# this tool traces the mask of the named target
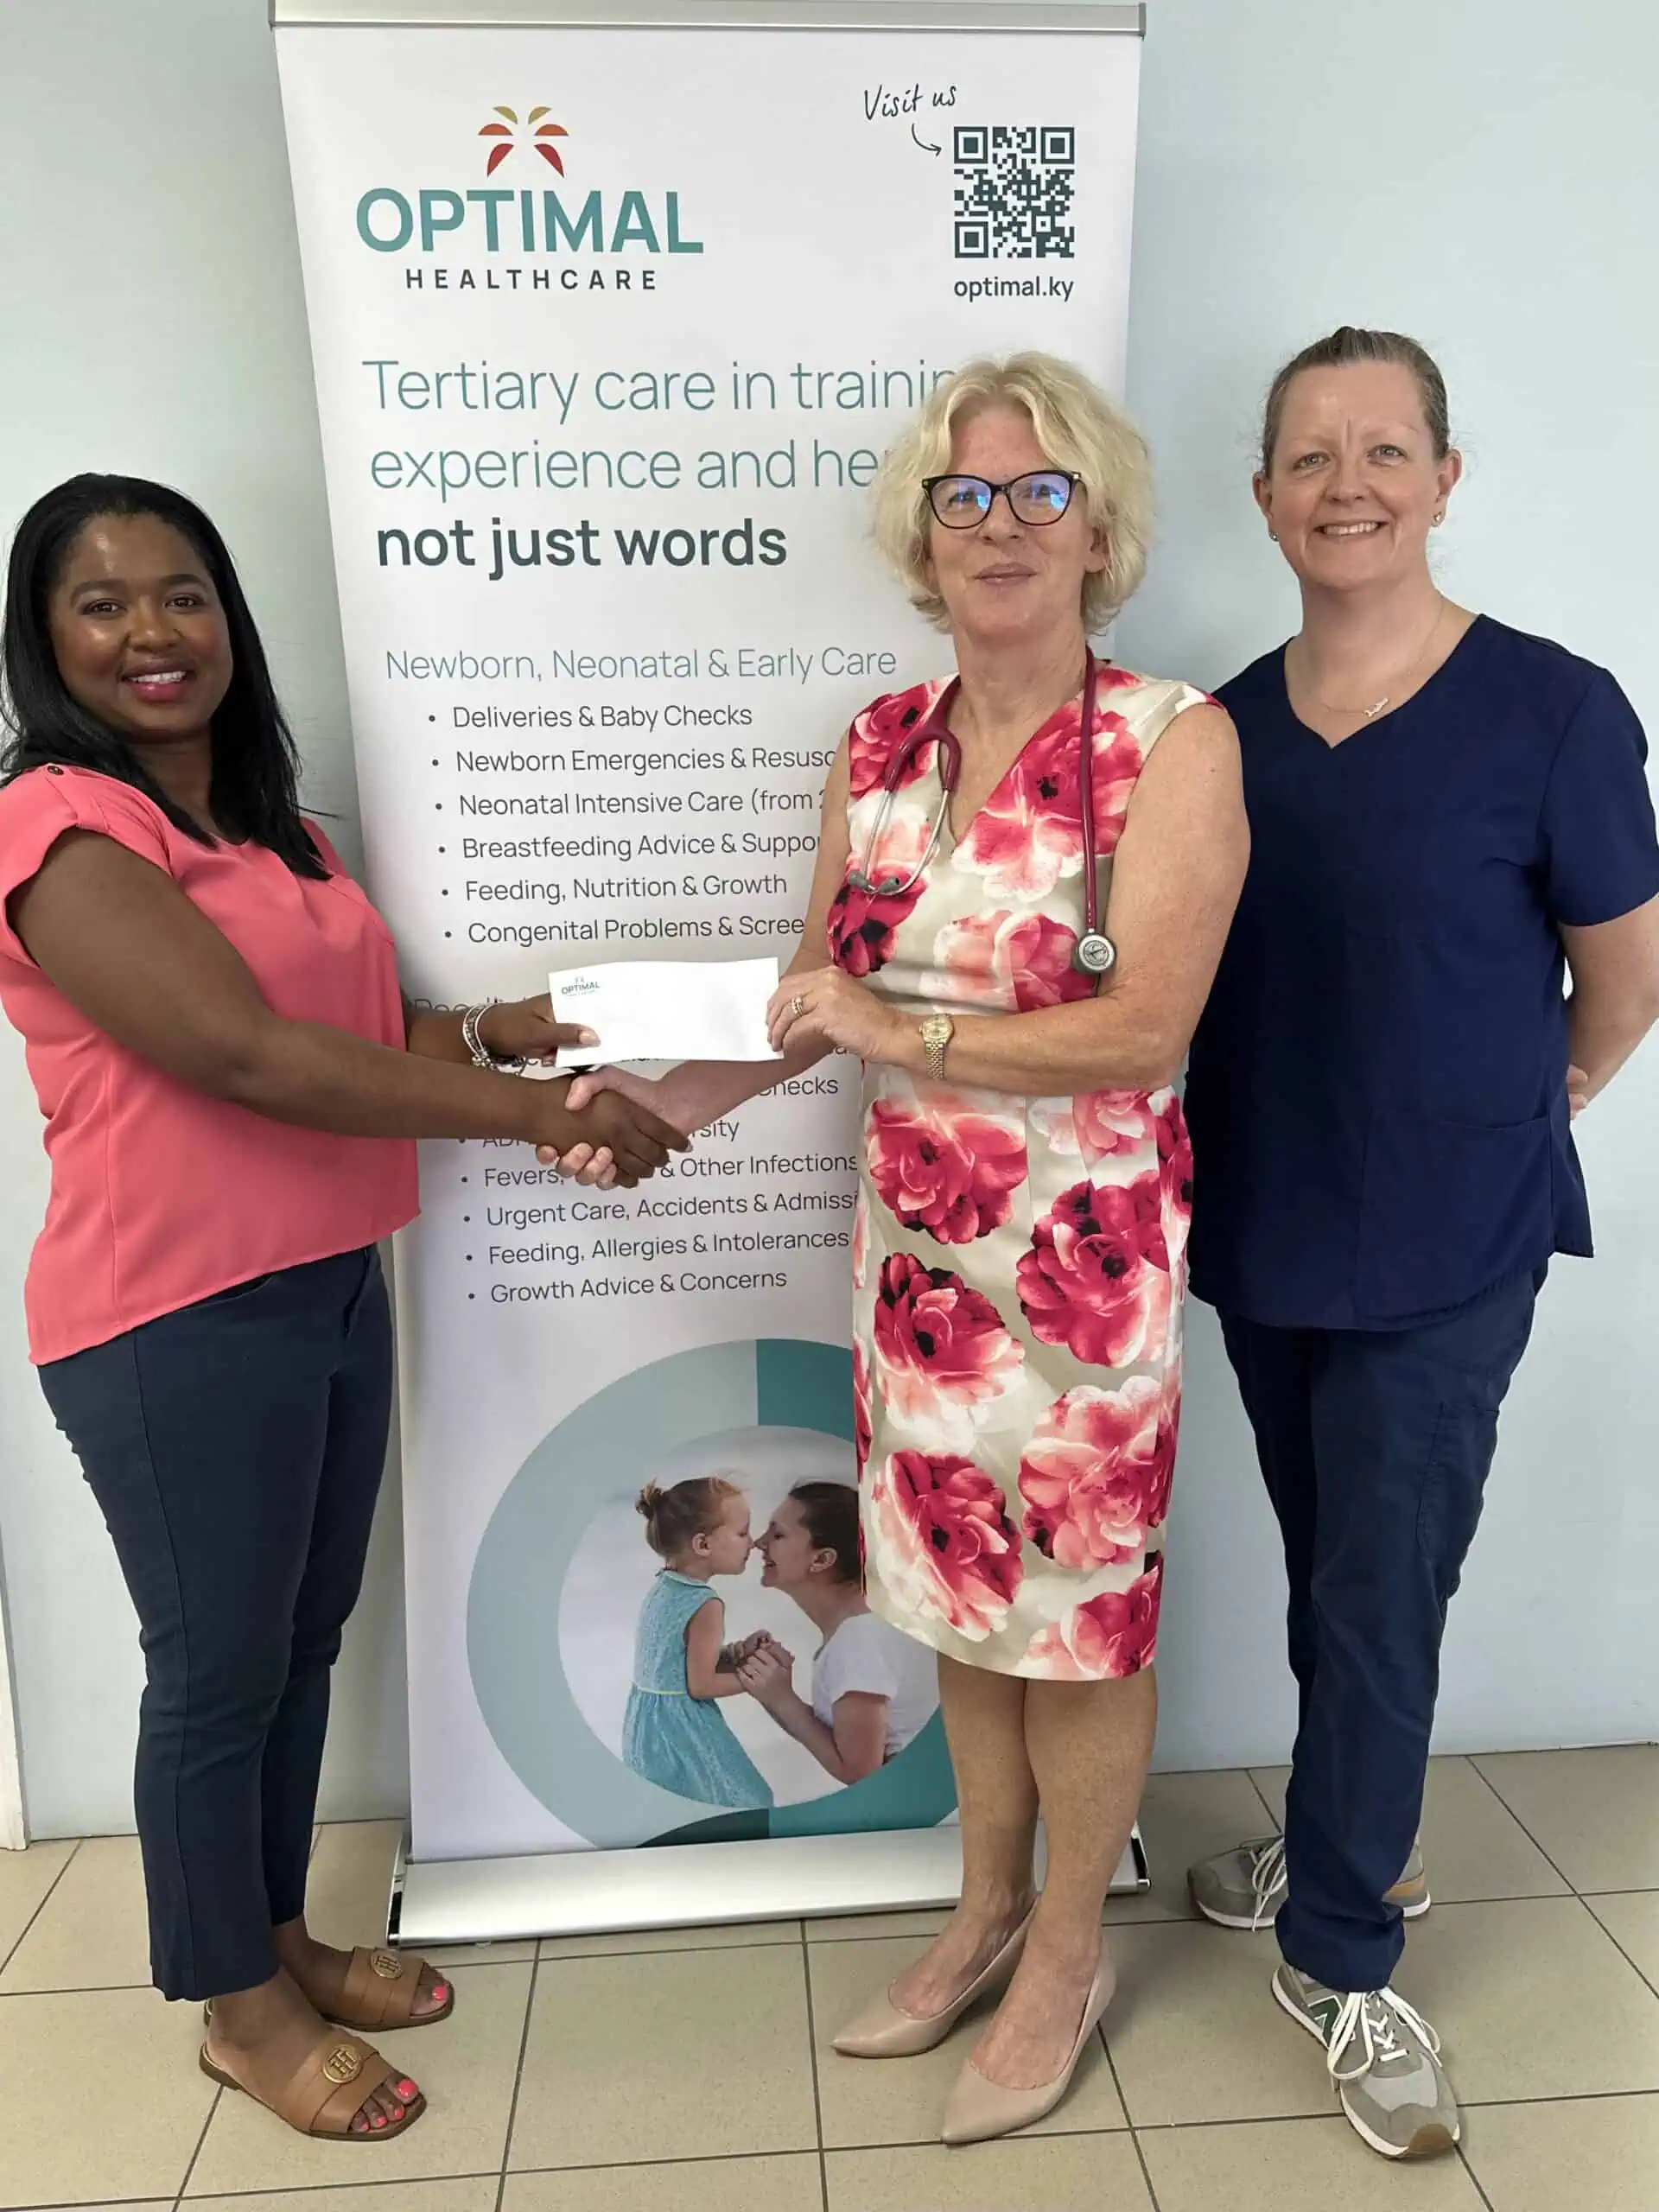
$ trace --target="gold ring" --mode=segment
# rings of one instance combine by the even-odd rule
[[[806,1002],[804,995],[797,994],[793,998],[791,1003],[791,1010],[794,1016],[798,1019],[804,1010]]]

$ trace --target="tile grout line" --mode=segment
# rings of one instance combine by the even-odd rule
[[[34,1989],[0,1990],[0,2003],[50,1996],[89,1994],[104,1996],[148,1990],[155,1986],[151,1980],[131,1983],[77,1985],[53,1985]],[[442,1971],[448,1974],[510,1970],[513,1967],[534,1964],[533,1959],[516,1961],[476,1961],[443,1967]]]
[[[1153,2212],[1162,2212],[1139,2133],[1134,2123],[1103,2019],[1097,2031],[1104,2050],[1108,2066],[1141,2172]]]
[[[1224,2129],[1329,2126],[1343,2117],[1335,2107],[1325,2110],[1195,2121],[1155,2123],[1138,2131],[1134,2127],[1060,2129],[1046,2137],[1014,2136],[1010,2141],[1107,2141],[1141,2133],[1190,2133]],[[514,2169],[509,2177],[625,2173],[682,2166],[750,2163],[761,2158],[806,2156],[809,2152],[741,2151],[572,2165]],[[1659,2106],[1659,2091],[1608,2091],[1463,2106],[1464,2112],[1504,2111],[1529,2107],[1594,2101],[1648,2101]],[[873,2145],[836,2146],[838,2152],[875,2152],[937,2148],[938,2137],[898,2139]],[[395,2183],[356,2184],[335,2183],[304,2185],[290,2193],[301,2194],[304,2189],[393,2187]],[[495,2177],[493,2173],[482,2176],[439,2176],[427,2178],[442,2180]],[[66,2212],[63,2207],[45,2207],[36,2212]],[[263,2195],[264,2190],[223,2194]],[[88,2205],[84,2212],[99,2212],[99,2208]]]
[[[13,1944],[0,1960],[0,1974],[8,1967],[30,1932],[71,1866],[78,1857],[85,1839],[74,1839],[73,1846]]]
[[[589,2174],[609,2175],[683,2166],[713,2166],[724,2164],[750,2164],[766,2159],[790,2159],[813,2155],[809,2146],[793,2150],[747,2150],[731,2152],[687,2154],[683,2152],[666,2157],[564,2166],[514,2169],[512,2177],[522,2178],[534,2176]],[[836,2145],[838,2155],[857,2152],[937,2147],[938,2138],[906,2139],[869,2145]],[[1098,2134],[1104,2131],[1077,2131]]]
[[[1482,2183],[1469,2158],[1466,2144],[1460,2139],[1455,2149],[1459,2162],[1475,2189],[1485,2212],[1493,2212],[1493,2208]]]
[[[1162,2121],[1147,2126],[1145,2132],[1194,2133],[1218,2129],[1287,2126],[1322,2125],[1343,2116],[1335,2106],[1321,2111],[1236,2116],[1211,2120]],[[1559,2093],[1546,2096],[1510,2099],[1488,2099],[1477,2102],[1465,2101],[1460,2107],[1461,2112],[1507,2111],[1531,2107],[1602,2101],[1650,2101],[1659,2107],[1659,2090],[1610,2090],[1605,2091]],[[1097,2133],[1103,2131],[1077,2131]]]
[[[1611,1930],[1595,1911],[1593,1904],[1588,1898],[1580,1897],[1578,1901],[1584,1904],[1597,1925],[1646,1986],[1659,1999],[1659,1985],[1643,1969]],[[1611,1895],[1621,1893],[1603,1893]]]
[[[1659,1999],[1659,1983],[1628,1953],[1595,1907],[1595,1897],[1645,1897],[1653,1894],[1646,1889],[1595,1889],[1588,1897],[1580,1897],[1580,1904],[1604,1934],[1630,1971]]]
[[[559,1966],[597,1959],[724,1955],[749,1949],[794,1948],[803,1939],[792,1937],[749,1944],[683,1946],[629,1951],[583,1954],[576,1958],[530,1956],[520,1960],[480,1958],[445,1961],[445,1970],[456,1973],[506,1969],[526,1965]],[[1452,1911],[1471,1907],[1560,1902],[1567,1897],[1582,1902],[1606,1930],[1593,1910],[1597,1899],[1659,1894],[1659,1890],[1627,1889],[1582,1893],[1569,1889],[1566,1891],[1510,1892],[1491,1897],[1437,1898],[1436,1910]],[[33,1989],[0,1990],[0,2004],[47,1996],[89,1994],[105,1995],[151,1988],[149,1980],[131,1983],[55,1984]],[[1102,1924],[1109,1930],[1189,1928],[1205,1924],[1195,1916],[1166,1911],[1158,1916],[1117,1918]],[[895,1939],[886,1934],[868,1933],[855,1936],[810,1936],[804,1939],[809,1948],[823,1946],[885,1942]]]
[[[499,2177],[494,2169],[482,2172],[396,2177],[368,2182],[332,2181],[287,2183],[275,2194],[284,2202],[289,2197],[350,2191],[365,2196],[377,2191],[410,2188],[422,2189],[475,2180],[495,2181]],[[118,2212],[122,2205],[149,2206],[166,2200],[145,2199],[138,2200],[108,2200],[30,2208],[32,2212]],[[273,2193],[263,2186],[214,2192],[213,2202],[267,2198]],[[175,2212],[190,2212],[191,2204],[206,2202],[206,2199],[179,2199]]]
[[[1254,1769],[1248,1767],[1242,1770],[1262,1807],[1267,1818],[1275,1825],[1275,1832],[1282,1834],[1283,1821],[1274,1812],[1256,1779]]]
[[[823,2135],[821,2091],[816,2042],[816,2018],[812,1981],[810,1948],[807,1936],[806,1923],[804,1917],[798,1923],[804,1979],[809,2056],[811,2075],[822,2212],[830,2212],[826,2153]]]
[[[175,2200],[174,2212],[178,2212],[184,2203],[186,2193],[220,2103],[226,2093],[222,2086],[216,2086],[195,2145],[189,2158]]]
[[[1480,1765],[1477,1755],[1469,1754],[1467,1763],[1496,1801],[1516,1824],[1573,1896],[1580,1897],[1578,1888],[1533,1834],[1521,1816],[1504,1797]]]
[[[1659,2090],[1610,2089],[1606,2090],[1559,2093],[1553,2095],[1509,2099],[1493,2098],[1466,2106],[1464,2109],[1505,2111],[1529,2106],[1635,2101],[1652,2099],[1659,2102]]]
[[[657,2158],[512,2170],[507,2178],[584,2174],[613,2174],[685,2166],[749,2163],[766,2157],[798,2156],[804,2153],[744,2152]],[[1241,2128],[1327,2126],[1341,2115],[1332,2113],[1258,2115],[1214,2120],[1162,2123],[1147,2131],[1169,2134]],[[289,2185],[282,2194],[297,2196],[348,2189],[363,2193],[402,2186],[499,2177],[494,2170],[482,2172],[356,2183],[336,2181]],[[1614,2091],[1464,2106],[1465,2112],[1516,2109],[1535,2105],[1620,2101],[1659,2102],[1659,2091]],[[1125,2128],[1065,2129],[1051,2139],[1016,2138],[1013,2140],[1108,2141],[1128,2135],[1138,2139],[1140,2133],[1132,2124]],[[918,2137],[862,2147],[877,2152],[933,2148],[935,2139]],[[105,2212],[99,2204],[67,2202],[38,2208],[38,2212]],[[269,2195],[264,2188],[217,2192],[228,2199]],[[105,2200],[111,2205],[156,2202],[146,2200]]]
[[[538,1963],[554,1967],[568,1964],[581,1964],[592,1960],[642,1957],[702,1955],[752,1949],[794,1948],[801,1939],[793,1936],[734,1944],[690,1944],[643,1947],[625,1950],[538,1955]],[[869,1938],[844,1938],[836,1940],[886,1940]],[[478,1961],[484,1964],[512,1962]]]
[[[540,1943],[538,1940],[532,1960],[523,2025],[505,2132],[495,2201],[495,2212],[502,2212],[509,2174],[511,2156],[524,2070],[538,1985]]]
[[[1590,1917],[1656,1998],[1659,1998],[1659,1986],[1650,1979],[1595,1911],[1592,1897],[1627,1894],[1649,1894],[1643,1891],[1604,1891],[1586,1893],[1579,1890],[1553,1859],[1478,1764],[1478,1755],[1469,1754],[1465,1760],[1496,1800],[1522,1832],[1560,1879],[1567,1884],[1570,1896],[1585,1908]],[[1516,1900],[1519,1902],[1546,1900]]]

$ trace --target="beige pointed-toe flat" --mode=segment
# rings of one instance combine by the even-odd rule
[[[903,2012],[893,2003],[889,1988],[874,1999],[832,2039],[834,2050],[842,2055],[864,2058],[889,2058],[916,2056],[936,2048],[975,2002],[1010,1978],[1020,1959],[1035,1908],[1033,1904],[987,1966],[952,2004],[937,2014],[918,2018]]]
[[[1013,2088],[992,2082],[976,2069],[971,2059],[965,2063],[950,2100],[942,2130],[942,2141],[954,2146],[998,2138],[1038,2122],[1058,2106],[1065,2095],[1090,2039],[1116,1992],[1116,1976],[1111,1961],[1103,1952],[1071,2053],[1060,2074],[1048,2082],[1031,2089]]]

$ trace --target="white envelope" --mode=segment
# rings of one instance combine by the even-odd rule
[[[764,1013],[779,982],[777,958],[728,962],[621,962],[554,973],[549,977],[553,1017],[557,1022],[583,1025],[597,1033],[600,1046],[562,1048],[556,1064],[565,1067],[601,1061],[672,1060],[761,1061],[777,1059],[768,1038]]]

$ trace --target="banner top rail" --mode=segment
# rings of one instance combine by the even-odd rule
[[[1144,36],[1146,9],[1138,0],[270,0],[272,26],[505,29],[541,27],[917,30],[962,32],[1083,33]]]

